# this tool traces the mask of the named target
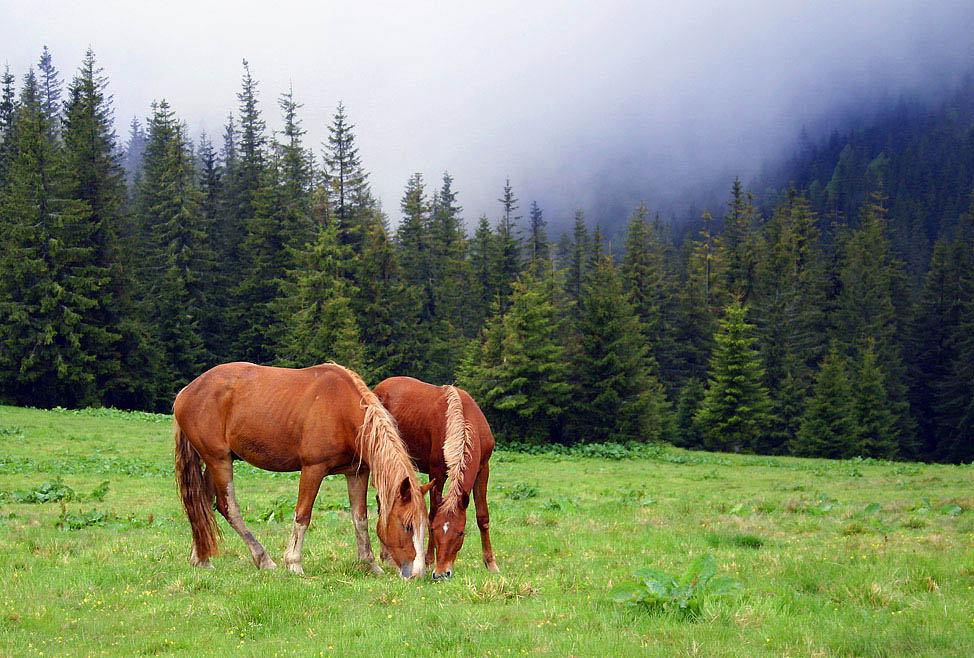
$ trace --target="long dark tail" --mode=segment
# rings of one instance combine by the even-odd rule
[[[174,418],[175,473],[184,507],[191,526],[193,541],[196,552],[195,558],[201,562],[217,554],[217,539],[219,531],[212,508],[215,491],[211,476],[203,471],[199,455]]]

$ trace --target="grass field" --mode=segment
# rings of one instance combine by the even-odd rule
[[[254,570],[243,543],[221,519],[224,536],[215,571],[194,570],[187,563],[190,537],[172,476],[170,417],[102,410],[44,411],[0,407],[0,655],[209,655],[279,656],[510,655],[591,656],[644,655],[813,656],[970,655],[974,636],[974,467],[737,456],[664,449],[653,458],[618,460],[495,452],[489,492],[494,546],[502,573],[496,576],[483,570],[473,517],[452,581],[438,583],[371,576],[357,565],[343,477],[325,479],[305,545],[305,576]],[[699,554],[713,553],[720,572],[740,582],[740,595],[706,602],[698,618],[613,603],[607,593],[637,567],[654,566],[678,575]],[[237,463],[236,488],[247,521],[280,565],[297,487],[297,474],[267,474]],[[69,502],[27,502],[59,497],[57,477],[78,496]]]

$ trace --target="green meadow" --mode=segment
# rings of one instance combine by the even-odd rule
[[[665,447],[637,458],[538,455],[499,451],[493,456],[489,494],[493,543],[502,574],[484,570],[472,507],[465,544],[450,582],[403,581],[390,572],[375,578],[357,564],[343,477],[325,480],[305,543],[304,578],[284,571],[257,572],[237,535],[220,519],[224,537],[213,571],[196,570],[187,564],[190,536],[172,475],[171,419],[167,416],[106,410],[52,411],[0,407],[0,656],[203,655],[280,656],[631,656],[933,656],[970,655],[974,634],[974,467],[868,461],[835,461],[691,452]],[[695,557],[709,553],[715,558],[718,576],[731,576],[740,586],[735,594],[705,599],[699,614],[613,602],[609,591],[644,566],[680,576]],[[281,565],[298,475],[264,473],[238,462],[235,479],[238,498],[250,527]]]

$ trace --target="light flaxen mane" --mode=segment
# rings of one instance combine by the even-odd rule
[[[472,451],[472,429],[465,419],[461,400],[457,389],[451,385],[443,386],[447,402],[446,421],[446,428],[443,449],[444,457],[447,467],[447,476],[450,484],[442,504],[445,512],[449,512],[459,506],[461,497],[463,493],[463,478],[469,455]]]
[[[361,397],[361,405],[365,411],[365,417],[358,436],[360,455],[368,460],[373,482],[378,494],[381,514],[387,514],[391,511],[401,483],[405,478],[410,481],[413,505],[406,507],[406,521],[416,525],[429,523],[426,518],[426,505],[405,446],[400,436],[394,420],[375,395],[367,386],[358,374],[332,361],[331,365],[344,372],[351,380]]]

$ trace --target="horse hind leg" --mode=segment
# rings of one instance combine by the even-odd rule
[[[269,556],[266,550],[249,529],[243,520],[240,508],[236,500],[232,472],[232,461],[228,454],[225,460],[215,463],[207,462],[207,470],[212,472],[213,483],[216,493],[217,509],[226,519],[231,526],[240,536],[250,550],[253,562],[259,569],[274,569],[278,567]]]

